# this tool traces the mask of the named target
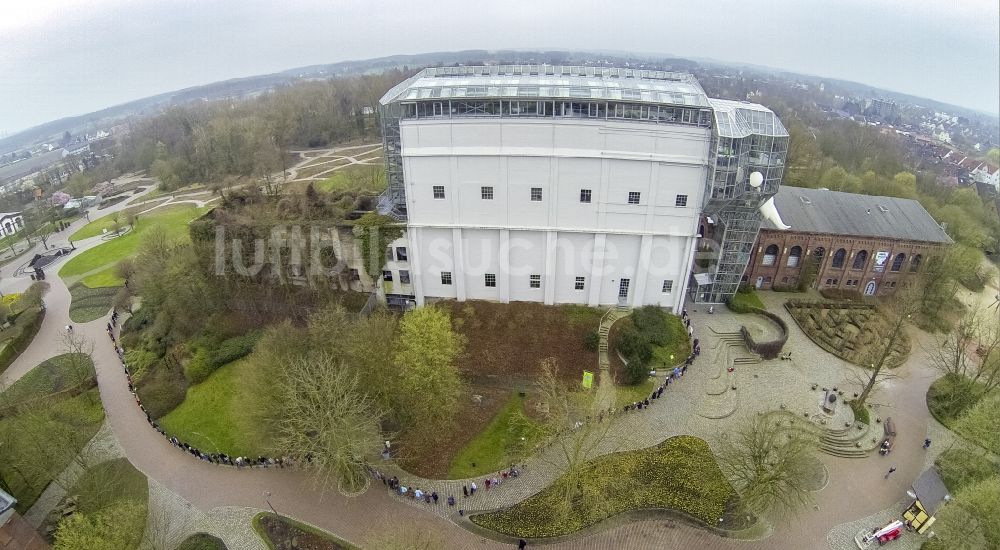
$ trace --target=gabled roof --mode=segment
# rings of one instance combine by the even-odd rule
[[[912,486],[913,490],[924,509],[928,513],[933,515],[938,508],[950,497],[947,488],[938,473],[934,468],[930,468],[922,473],[914,482]]]
[[[916,200],[891,197],[874,196],[817,189],[782,186],[774,197],[774,204],[783,222],[791,227],[790,231],[794,231],[864,237],[874,237],[942,243],[953,242],[940,226]],[[771,221],[765,219],[764,228],[778,229]]]

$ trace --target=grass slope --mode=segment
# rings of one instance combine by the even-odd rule
[[[142,235],[152,227],[161,226],[166,229],[168,236],[175,238],[187,238],[187,224],[205,211],[190,205],[169,206],[140,217],[133,231],[84,252],[68,261],[59,271],[59,275],[64,278],[78,276],[106,267],[110,267],[122,259],[136,253],[142,241]]]
[[[269,453],[268,442],[259,426],[255,425],[245,412],[257,406],[256,393],[250,385],[249,372],[253,367],[250,361],[243,359],[221,367],[200,384],[188,388],[185,400],[171,412],[159,420],[161,427],[171,435],[209,452],[224,452],[233,456],[256,456]]]
[[[715,525],[725,514],[727,504],[736,494],[719,468],[706,442],[693,436],[678,436],[666,440],[659,445],[637,451],[617,453],[603,456],[588,462],[579,478],[583,486],[582,493],[592,498],[576,498],[566,510],[561,491],[568,480],[564,477],[535,495],[510,508],[472,516],[471,520],[478,525],[511,536],[537,538],[569,534],[613,516],[633,509],[669,509],[682,512],[710,525]]]
[[[511,465],[508,450],[515,441],[523,437],[526,441],[521,445],[531,448],[539,436],[537,424],[526,416],[523,411],[524,399],[514,394],[483,430],[454,456],[447,475],[451,479],[464,479],[503,469]]]

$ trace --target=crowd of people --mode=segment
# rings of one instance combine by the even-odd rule
[[[256,457],[230,456],[220,451],[212,453],[204,451],[165,432],[145,409],[137,392],[132,376],[132,371],[126,359],[124,350],[119,344],[115,332],[118,320],[118,311],[114,310],[106,327],[109,338],[121,362],[126,378],[128,387],[137,405],[143,413],[148,423],[173,446],[203,461],[221,465],[233,466],[239,469],[246,468],[265,468],[272,467],[283,468],[294,464],[293,458],[285,457],[274,457],[260,456]],[[72,332],[72,325],[67,325],[66,332]],[[311,457],[307,455],[304,460],[311,461]]]
[[[435,489],[426,490],[416,486],[408,486],[396,476],[389,476],[374,468],[369,468],[370,473],[375,480],[380,482],[390,491],[402,497],[418,501],[422,501],[426,504],[438,504],[441,497]],[[522,474],[525,464],[519,468],[512,464],[508,469],[499,471],[484,478],[482,483],[485,491],[496,488],[508,480],[517,478]],[[462,499],[473,498],[480,490],[479,484],[474,480],[462,486]],[[456,494],[450,494],[444,501],[449,507],[461,506]],[[458,511],[460,515],[464,516],[464,509],[459,507]]]

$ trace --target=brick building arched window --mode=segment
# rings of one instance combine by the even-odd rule
[[[789,267],[796,267],[799,265],[802,252],[802,248],[799,246],[795,246],[790,249],[786,264]]]
[[[762,261],[762,265],[766,266],[770,266],[775,264],[779,250],[777,245],[772,244],[767,247],[764,254]]]
[[[902,266],[905,261],[905,254],[900,253],[895,256],[891,268],[891,272],[898,272],[901,270]]]
[[[857,270],[863,270],[867,262],[868,254],[866,250],[861,250],[855,255],[852,266],[852,269]]]
[[[917,272],[920,267],[922,260],[922,255],[918,254],[912,258],[910,266],[910,272]]]
[[[846,257],[846,249],[842,248],[836,251],[833,257],[832,264],[832,268],[843,268]]]

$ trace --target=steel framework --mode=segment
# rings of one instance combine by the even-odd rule
[[[715,220],[721,230],[714,232],[717,238],[710,248],[713,252],[708,259],[712,261],[702,271],[711,275],[709,284],[698,284],[694,279],[689,287],[695,302],[721,303],[732,297],[740,285],[762,222],[760,207],[777,192],[781,182],[788,145],[788,133],[773,112],[759,105],[725,100],[710,99],[714,114],[712,156],[715,162],[706,184],[704,214]],[[750,185],[750,175],[757,171],[763,176],[761,185],[755,188]]]

